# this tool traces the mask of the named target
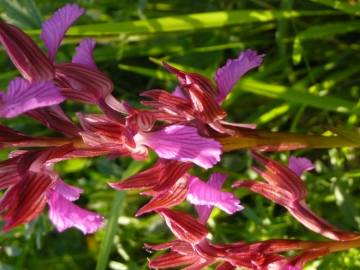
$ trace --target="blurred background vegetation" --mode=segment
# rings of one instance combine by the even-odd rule
[[[360,59],[360,3],[356,0],[285,0],[277,1],[243,0],[202,1],[186,0],[102,0],[75,1],[88,11],[69,32],[57,58],[58,62],[70,60],[76,44],[84,35],[94,37],[98,44],[94,55],[100,68],[109,75],[116,85],[114,96],[138,105],[140,91],[156,88],[172,90],[177,81],[164,71],[158,61],[166,60],[190,71],[197,71],[209,76],[229,58],[235,58],[244,48],[252,48],[266,55],[264,63],[258,71],[253,71],[237,84],[236,88],[225,103],[231,121],[257,124],[260,129],[313,133],[321,133],[331,126],[353,128],[357,126],[360,113],[359,103]],[[57,169],[64,180],[86,190],[79,203],[104,215],[108,221],[107,226],[94,235],[83,236],[79,231],[71,229],[60,234],[55,231],[45,214],[31,224],[17,228],[8,233],[0,233],[0,270],[25,269],[147,269],[147,258],[153,256],[142,247],[144,242],[160,243],[173,238],[158,215],[150,214],[140,218],[134,218],[134,212],[147,201],[136,193],[119,193],[109,188],[107,182],[122,179],[148,166],[155,158],[150,158],[148,162],[136,162],[126,158],[111,160],[104,158],[71,160],[57,165]],[[350,230],[360,230],[359,167],[359,151],[347,148],[339,149],[297,151],[295,155],[305,155],[316,163],[316,171],[307,174],[305,180],[309,190],[309,203],[314,211],[339,227]],[[324,239],[310,232],[297,222],[282,208],[256,195],[243,191],[236,191],[246,209],[232,217],[216,210],[209,221],[212,239],[219,242],[254,241],[275,238]],[[0,0],[1,17],[27,31],[42,45],[39,38],[40,22],[69,1],[27,0]],[[231,180],[255,177],[250,169],[252,162],[247,152],[240,151],[224,155],[222,162],[213,169],[228,173]],[[360,269],[360,250],[352,250],[343,253],[327,256],[308,265],[307,269]],[[39,135],[56,135],[25,116],[14,120],[2,122],[28,134]],[[2,48],[0,58],[0,88],[4,89],[8,83],[17,73]],[[63,107],[73,117],[77,111],[98,112],[96,107],[68,102]],[[273,154],[276,159],[286,162],[289,153]],[[193,172],[205,179],[210,174],[199,169]],[[0,156],[3,161],[11,149],[3,149]],[[193,211],[188,204],[179,207],[187,211]],[[232,181],[227,181],[227,190]]]

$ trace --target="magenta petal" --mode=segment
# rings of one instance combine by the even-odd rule
[[[178,85],[172,93],[172,95],[176,96],[177,97],[184,98],[182,99],[187,99],[183,93],[180,86]]]
[[[61,103],[65,99],[60,93],[58,89],[52,81],[44,81],[30,84],[29,82],[20,78],[16,78],[11,81],[6,92],[0,94],[0,117],[4,117],[9,118],[14,117],[32,109],[49,106]]]
[[[217,98],[217,102],[222,103],[223,101],[239,79],[247,72],[252,69],[259,66],[262,62],[262,55],[257,54],[257,52],[249,49],[240,54],[238,58],[234,59],[229,59],[223,67],[219,68],[214,76],[214,80],[216,81],[219,92]]]
[[[187,162],[192,162],[206,169],[210,168],[219,161],[222,150],[221,145],[215,140],[199,136],[196,128],[182,125],[170,125],[158,131],[143,133],[139,133],[133,138],[137,144],[143,144],[153,149],[161,158],[170,159]]]
[[[301,157],[297,157],[291,156],[289,159],[288,163],[288,167],[293,171],[299,176],[301,176],[305,171],[309,171],[314,169],[314,165],[313,164],[309,159]]]
[[[103,218],[99,215],[95,213],[81,208],[66,199],[57,192],[52,190],[49,195],[49,201],[48,199],[49,209],[49,217],[52,222],[55,226],[59,232],[61,232],[71,227],[74,227],[82,231],[84,234],[93,233],[103,226]]]
[[[217,190],[220,190],[227,177],[227,175],[219,173],[213,173],[210,178],[207,184]],[[196,205],[195,207],[199,217],[199,221],[204,224],[206,223],[213,209],[213,206],[205,205]]]
[[[80,43],[76,49],[76,52],[72,59],[72,63],[76,63],[81,64],[91,69],[96,70],[97,70],[97,67],[93,58],[93,51],[95,47],[96,43],[94,39],[88,38],[84,38]]]
[[[228,214],[232,214],[243,209],[243,208],[240,204],[240,202],[232,193],[228,192],[223,192],[217,189],[202,181],[196,177],[192,177],[189,187],[187,198],[188,201],[193,204],[198,205],[216,206]]]
[[[60,179],[58,179],[56,183],[54,188],[55,192],[59,193],[61,196],[70,201],[74,201],[78,199],[79,199],[80,195],[83,191],[82,189],[75,187],[65,183],[65,182]]]
[[[51,61],[53,61],[62,40],[65,34],[68,29],[85,11],[84,9],[75,4],[68,4],[63,7],[57,10],[52,17],[43,23],[42,26],[41,38],[45,45],[48,50],[48,56]]]

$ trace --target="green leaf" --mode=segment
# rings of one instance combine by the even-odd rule
[[[41,27],[41,16],[39,11],[34,0],[0,0],[0,5],[5,11],[5,16],[8,20],[21,27],[27,29],[32,29]]]
[[[352,5],[347,2],[343,0],[310,0],[310,1],[322,4],[333,8],[350,14],[359,16],[360,14],[360,7],[358,3],[356,4],[352,4]]]
[[[279,19],[286,19],[295,18],[303,16],[319,16],[335,14],[334,11],[328,10],[306,11],[308,10],[290,11],[266,10],[239,10],[235,11],[222,11],[198,13],[176,16],[163,17],[159,18],[120,22],[115,22],[96,24],[90,24],[71,27],[67,34],[69,36],[93,36],[116,35],[125,34],[129,35],[150,34],[183,31],[192,31],[200,29],[205,29],[236,25],[251,23],[259,23],[270,22]],[[31,31],[32,34],[37,34],[39,31]]]
[[[360,21],[347,21],[345,22],[338,22],[312,26],[300,33],[295,37],[293,44],[293,52],[292,56],[294,64],[299,64],[301,60],[303,52],[302,45],[302,41],[313,39],[313,40],[330,38],[334,36],[356,31],[360,31]]]

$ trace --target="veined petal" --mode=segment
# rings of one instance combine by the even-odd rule
[[[187,199],[191,203],[197,205],[202,205],[215,206],[219,208],[229,214],[232,214],[243,209],[243,208],[240,204],[240,202],[232,193],[228,192],[223,192],[217,189],[202,181],[196,177],[191,177]]]
[[[175,211],[168,209],[161,209],[157,211],[164,219],[169,228],[178,239],[188,242],[192,244],[196,244],[206,237],[208,231],[204,225],[196,221],[191,215],[181,212]]]
[[[46,203],[46,193],[47,191],[53,183],[52,179],[46,174],[34,173],[28,172],[21,180],[7,190],[0,201],[0,212],[6,223],[3,229],[6,231],[11,229],[17,226],[31,221],[39,215],[43,209]]]
[[[82,39],[76,49],[76,52],[72,59],[72,63],[76,63],[81,64],[91,69],[96,70],[98,69],[95,62],[93,58],[93,51],[95,47],[96,43],[94,39],[88,38],[84,38],[86,39]]]
[[[80,195],[83,191],[82,189],[75,187],[65,183],[63,180],[59,179],[58,179],[54,187],[54,191],[56,192],[66,199],[70,201],[74,201],[78,199],[79,199]]]
[[[252,154],[255,159],[265,166],[265,170],[264,171],[254,168],[256,172],[258,172],[269,184],[280,187],[288,192],[292,193],[293,199],[301,199],[305,198],[307,194],[307,190],[304,181],[293,171],[286,166],[278,162],[258,153],[253,150]]]
[[[49,106],[61,103],[65,100],[58,89],[52,81],[45,81],[34,83],[32,84],[25,80],[20,78],[16,78],[11,81],[6,92],[0,94],[0,116],[8,118],[15,117],[23,113],[37,108]]]
[[[309,159],[302,157],[297,157],[291,156],[289,159],[288,163],[288,167],[293,171],[299,176],[301,176],[305,171],[309,171],[314,169],[314,165],[313,164]]]
[[[35,82],[47,80],[51,80],[54,76],[54,69],[52,64],[39,48],[33,40],[18,28],[12,25],[0,21],[0,41],[3,45],[8,55],[13,63],[25,79],[31,82]]]
[[[144,189],[149,190],[149,189],[160,192],[169,188],[181,177],[191,168],[191,163],[186,163],[180,162],[173,160],[167,160],[159,159],[155,165],[148,169],[128,178],[123,181],[112,183],[110,183],[110,186],[116,189],[122,190],[123,189]]]
[[[81,64],[73,63],[65,63],[56,65],[55,78],[58,84],[62,94],[67,98],[73,100],[86,103],[97,104],[101,98],[102,100],[111,93],[113,89],[113,83],[106,75],[99,71],[90,69],[85,66]]]
[[[220,160],[220,156],[222,152],[221,145],[215,140],[199,136],[196,128],[188,126],[178,125],[170,125],[158,131],[143,133],[139,133],[135,135],[134,139],[136,143],[147,145],[151,148],[162,158],[169,159],[173,159],[186,162],[192,162],[206,169],[210,168]]]
[[[193,107],[196,112],[196,116],[203,121],[207,123],[211,123],[217,120],[220,120],[226,117],[226,112],[221,108],[212,95],[205,91],[204,91],[196,85],[193,84],[186,88],[186,92]]]
[[[184,241],[178,240],[173,240],[171,241],[166,243],[154,244],[150,244],[146,243],[144,244],[145,248],[158,251],[160,250],[171,249],[171,251],[173,251],[177,252],[181,254],[190,254],[194,252],[194,250],[190,243]]]
[[[160,193],[154,196],[154,198],[150,200],[147,204],[142,207],[137,211],[136,216],[138,216],[151,211],[162,208],[169,208],[176,205],[180,204],[185,199],[188,192],[188,182],[186,177],[183,177],[178,180],[171,188]]]
[[[258,55],[255,51],[248,49],[240,54],[238,58],[234,59],[229,59],[225,65],[217,70],[214,76],[214,80],[216,81],[219,92],[217,98],[217,102],[222,103],[228,94],[234,86],[239,79],[247,72],[252,69],[261,65],[262,61],[262,55]]]
[[[313,212],[309,208],[304,201],[300,201],[300,202],[288,209],[291,215],[307,228],[330,239],[338,241],[343,241],[352,240],[360,237],[360,234],[346,231],[340,229],[332,225],[322,218],[318,216]]]
[[[42,24],[42,28],[41,37],[45,45],[48,50],[48,56],[51,61],[54,61],[55,56],[62,40],[63,40],[64,36],[68,29],[80,16],[84,14],[85,10],[77,5],[75,4],[68,4],[63,7],[57,10],[54,15]]]
[[[209,79],[200,74],[196,73],[185,72],[178,69],[172,66],[165,62],[163,62],[164,67],[170,72],[176,75],[179,81],[182,86],[187,85],[194,85],[203,91],[208,93],[209,95],[214,96],[217,94],[217,90]]]
[[[55,191],[51,191],[48,196],[49,196],[48,205],[49,203],[49,217],[52,222],[56,227],[59,232],[61,232],[71,227],[74,227],[82,231],[84,234],[93,233],[103,226],[103,218],[99,215],[95,213],[81,208],[66,199],[57,192]]]
[[[60,132],[69,137],[75,137],[79,135],[80,129],[76,125],[65,113],[59,105],[50,106],[36,109],[36,110],[27,111],[27,115],[38,121],[45,126]]]
[[[0,190],[5,189],[17,183],[17,182],[21,180],[21,177],[17,170],[17,162],[19,159],[18,157],[14,157],[7,160],[0,162]]]
[[[209,186],[217,190],[220,190],[227,177],[227,175],[219,173],[213,173],[210,177],[209,181],[207,183]],[[207,221],[213,209],[213,206],[207,205],[195,205],[195,207],[199,217],[199,221],[204,225]]]
[[[252,191],[261,195],[272,201],[285,207],[291,207],[297,198],[292,195],[289,191],[280,188],[280,187],[266,183],[257,181],[248,180],[244,180],[242,181],[238,181],[233,184],[232,187],[239,188],[247,188]]]
[[[150,268],[163,269],[167,269],[177,267],[194,264],[195,263],[199,261],[199,257],[194,254],[184,255],[173,251],[157,257],[149,261],[149,266]]]

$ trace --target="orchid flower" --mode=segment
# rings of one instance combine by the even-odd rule
[[[6,189],[6,191],[0,200],[0,213],[5,222],[3,230],[7,231],[18,225],[30,222],[38,216],[43,210],[47,203],[49,207],[49,217],[59,232],[71,227],[76,227],[84,233],[93,233],[103,226],[103,218],[97,214],[81,208],[72,202],[78,199],[82,190],[64,183],[59,177],[51,168],[54,162],[65,159],[73,150],[70,144],[60,147],[46,150],[22,152],[15,153],[12,158],[7,161],[0,163],[0,189]]]
[[[214,206],[219,208],[229,214],[232,214],[243,209],[239,201],[232,193],[220,191],[222,185],[225,180],[226,175],[215,173],[211,176],[209,182],[207,183],[194,176],[187,173],[191,166],[191,164],[160,159],[154,166],[134,176],[119,182],[111,183],[110,186],[119,190],[128,189],[138,189],[142,190],[142,194],[149,195],[153,197],[147,204],[137,211],[137,215],[141,215],[148,212],[171,207],[179,204],[186,199],[187,201],[196,206],[201,224],[206,222]]]
[[[305,171],[312,169],[313,167],[312,163],[308,160],[303,158],[291,158],[289,162],[289,168],[254,151],[253,154],[254,158],[266,167],[263,171],[257,168],[253,168],[267,183],[249,180],[239,181],[233,184],[233,187],[243,188],[247,188],[286,208],[292,216],[309,229],[326,237],[335,240],[347,240],[359,237],[359,235],[354,233],[343,231],[333,226],[310,210],[305,201],[307,194],[306,186],[299,176]]]
[[[206,238],[207,233],[207,229],[190,215],[167,209],[159,209],[158,212],[164,219],[168,227],[177,238],[167,243],[157,244],[145,244],[146,248],[158,251],[168,249],[171,251],[150,260],[149,264],[150,268],[165,269],[177,267],[185,267],[181,269],[201,269],[212,265],[217,264],[217,269],[235,269],[239,267],[256,270],[301,270],[308,261],[331,252],[331,248],[327,248],[335,242],[316,242],[292,240],[270,240],[252,243],[248,243],[240,242],[228,244],[215,244]],[[302,251],[296,255],[287,257],[280,254],[291,251]]]
[[[246,50],[240,54],[238,58],[229,60],[226,65],[218,69],[214,77],[217,86],[214,86],[210,80],[200,74],[181,71],[166,63],[164,63],[165,68],[176,75],[180,83],[172,94],[162,90],[152,90],[142,93],[142,95],[152,99],[151,101],[142,101],[143,104],[154,108],[158,117],[163,120],[169,122],[186,121],[195,120],[208,125],[217,132],[224,133],[230,133],[232,125],[222,120],[226,117],[226,113],[220,106],[223,101],[237,82],[245,73],[254,68],[259,66],[262,62],[262,56],[251,50]],[[253,125],[241,125],[239,126],[253,128]]]
[[[172,159],[185,162],[192,162],[204,168],[210,168],[218,162],[222,153],[221,146],[218,142],[210,138],[203,137],[199,135],[196,128],[184,125],[174,125],[159,127],[152,131],[147,131],[138,127],[134,128],[132,122],[131,129],[125,120],[121,121],[114,121],[103,115],[85,115],[79,114],[81,124],[84,131],[80,133],[85,143],[91,146],[101,147],[110,149],[116,153],[127,155],[131,155],[133,158],[142,159],[147,156],[147,147],[151,148],[157,153],[160,158],[168,159]]]
[[[12,61],[24,79],[16,79],[10,84],[6,93],[0,96],[0,117],[14,117],[22,113],[26,113],[47,126],[70,136],[76,135],[78,130],[61,109],[56,105],[62,102],[66,98],[82,102],[99,104],[107,113],[111,108],[105,103],[113,89],[113,85],[110,79],[98,70],[92,57],[95,41],[91,39],[83,39],[77,48],[71,63],[64,63],[58,64],[54,62],[57,51],[60,46],[65,34],[71,25],[83,14],[85,10],[74,4],[68,4],[56,11],[53,16],[43,23],[41,37],[48,51],[48,57],[44,54],[32,39],[15,26],[0,21],[0,40]],[[52,107],[44,108],[44,107],[53,105]]]

